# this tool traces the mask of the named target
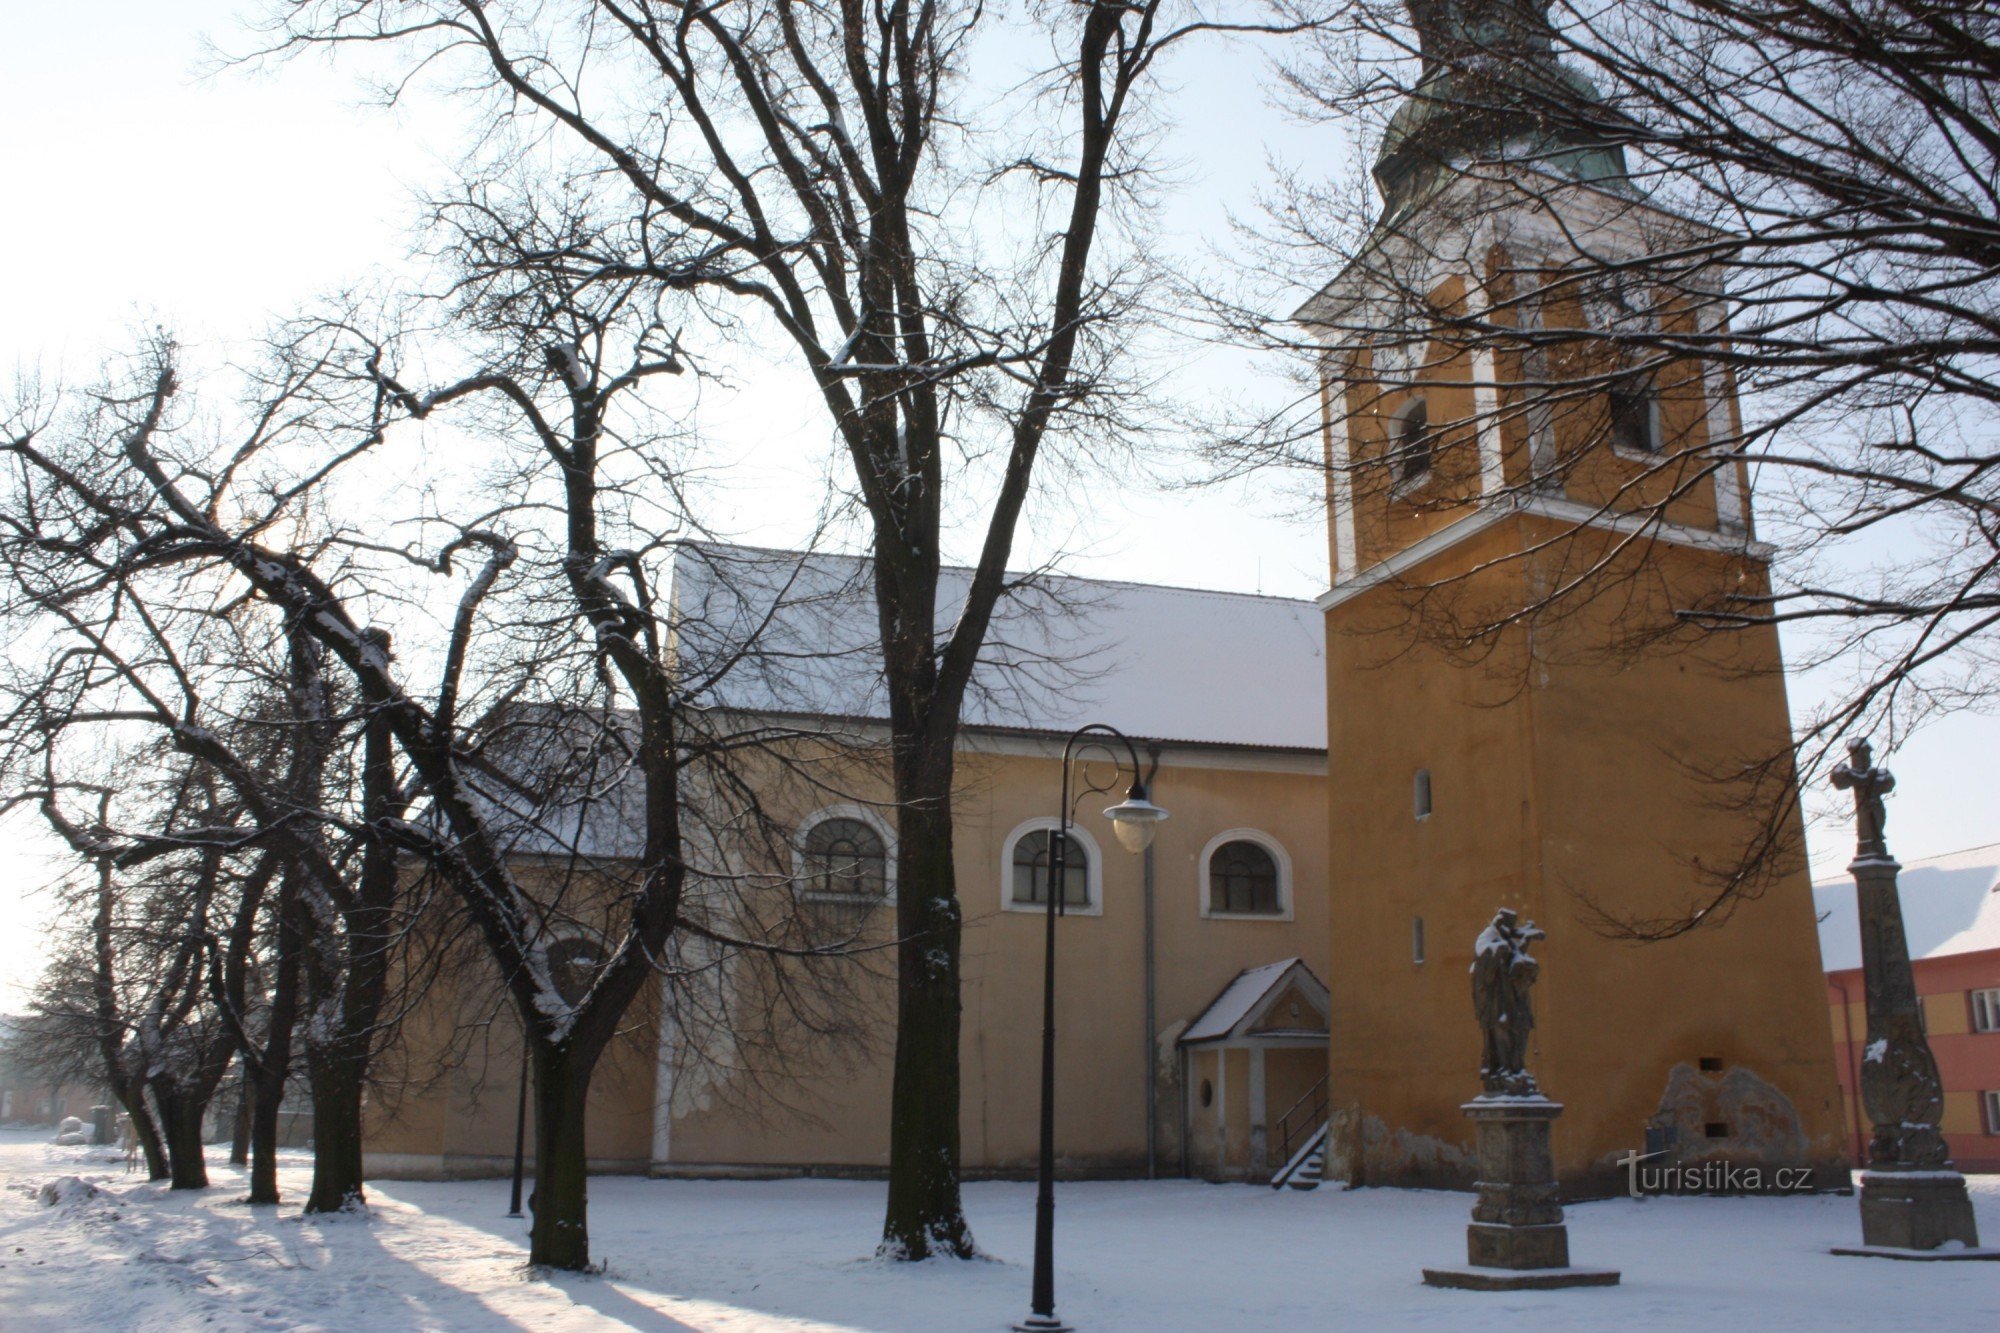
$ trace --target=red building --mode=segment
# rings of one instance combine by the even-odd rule
[[[1943,1129],[1957,1166],[1964,1171],[2000,1172],[2000,843],[1908,864],[1901,873],[1899,886],[1916,984],[1930,1046],[1938,1062],[1945,1093]],[[1822,953],[1848,1140],[1858,1163],[1864,1158],[1868,1124],[1858,1095],[1858,1072],[1866,1039],[1866,1019],[1853,882],[1844,876],[1815,884]]]

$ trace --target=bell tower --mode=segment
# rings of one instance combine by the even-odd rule
[[[1554,1145],[1559,1177],[1576,1194],[1623,1190],[1626,1153],[1663,1152],[1659,1163],[1844,1171],[1832,1049],[1796,792],[1783,665],[1774,628],[1697,631],[1684,613],[1768,587],[1770,551],[1753,533],[1731,378],[1714,362],[1659,348],[1717,345],[1723,303],[1684,274],[1654,282],[1648,257],[1681,248],[1693,225],[1652,206],[1627,177],[1623,150],[1553,109],[1589,103],[1595,93],[1552,54],[1544,0],[1409,0],[1424,52],[1419,83],[1390,122],[1374,173],[1385,202],[1374,233],[1347,267],[1296,315],[1319,345],[1332,579],[1324,597],[1329,683],[1331,1096],[1336,1109],[1328,1170],[1370,1184],[1469,1185],[1473,1164],[1461,1104],[1479,1092],[1479,1043],[1467,982],[1475,937],[1499,907],[1512,907],[1547,931],[1529,1064],[1564,1112]]]

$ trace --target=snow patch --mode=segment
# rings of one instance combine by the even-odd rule
[[[36,1193],[37,1200],[43,1207],[67,1207],[97,1198],[103,1193],[96,1187],[74,1174],[57,1178],[44,1183]]]

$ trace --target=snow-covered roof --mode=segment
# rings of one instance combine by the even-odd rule
[[[1228,1038],[1256,1013],[1264,1002],[1280,993],[1295,972],[1308,984],[1304,987],[1324,1008],[1326,997],[1325,987],[1301,958],[1293,957],[1241,971],[1180,1036],[1180,1044],[1191,1044]]]
[[[1088,722],[1106,722],[1133,736],[1198,743],[1323,750],[1327,740],[1322,618],[1311,601],[1059,576],[1017,576],[991,627],[962,717],[969,726],[1064,733]],[[680,676],[696,697],[717,706],[748,711],[878,720],[887,716],[870,561],[857,557],[690,543],[681,548],[675,567],[675,645]],[[941,639],[959,613],[972,571],[948,566],[942,573],[937,613]]]
[[[1905,864],[1897,883],[1911,959],[1933,958],[2000,948],[2000,842]],[[1844,874],[1817,882],[1813,887],[1823,966],[1828,972],[1857,968],[1861,963],[1854,882]]]

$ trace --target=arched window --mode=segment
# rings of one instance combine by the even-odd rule
[[[1203,850],[1200,863],[1201,911],[1207,917],[1263,917],[1288,920],[1292,912],[1290,859],[1283,847],[1268,835],[1254,829],[1235,829],[1216,835]]]
[[[605,950],[599,941],[587,933],[578,930],[566,933],[546,946],[546,954],[552,979],[559,993],[571,1005],[579,1004],[588,993],[605,961]]]
[[[1399,411],[1393,421],[1390,441],[1395,475],[1399,483],[1413,482],[1430,471],[1433,460],[1433,447],[1428,418],[1428,404],[1425,398],[1418,396]]]
[[[1024,906],[1047,904],[1050,878],[1052,871],[1051,854],[1054,829],[1040,827],[1021,834],[1014,842],[1012,856],[1012,904]],[[1091,849],[1073,831],[1067,836],[1064,858],[1062,905],[1067,908],[1090,907]]]
[[[1245,839],[1224,843],[1211,854],[1209,870],[1210,912],[1234,914],[1275,914],[1280,910],[1278,870],[1274,858],[1263,846]]]
[[[800,876],[805,891],[810,894],[851,898],[881,899],[887,895],[888,879],[888,844],[880,831],[864,819],[834,814],[815,821],[806,830],[801,843]]]

